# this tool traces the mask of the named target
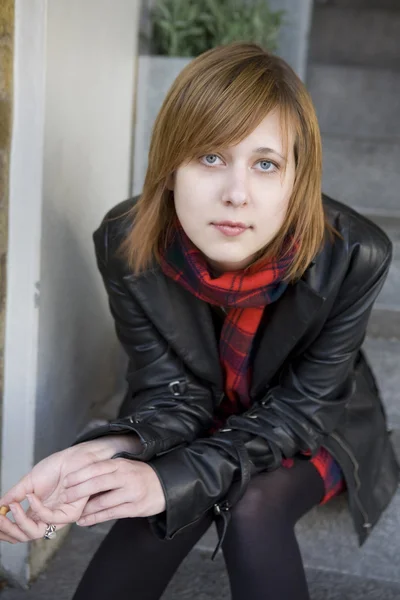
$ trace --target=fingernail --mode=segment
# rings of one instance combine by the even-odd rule
[[[11,511],[14,512],[16,508],[16,505],[14,503],[10,503],[9,506]]]
[[[82,526],[86,523],[86,519],[82,518],[78,520],[77,523],[78,526]]]

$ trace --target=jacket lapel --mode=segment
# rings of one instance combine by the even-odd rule
[[[223,389],[223,377],[211,313],[207,304],[194,296],[177,283],[165,276],[158,268],[135,278],[129,277],[128,284],[151,321],[177,354],[197,376]],[[325,299],[320,295],[302,279],[290,286],[273,306],[270,320],[267,319],[254,360],[251,393],[253,397],[260,392],[280,367],[292,349],[304,333],[314,317],[315,312],[319,310]]]
[[[134,290],[135,296],[151,321],[177,354],[198,377],[205,379],[222,389],[223,385],[223,380],[213,322],[209,306],[186,290],[180,285],[167,277],[157,268],[138,277],[129,279],[129,287]]]
[[[252,382],[250,393],[252,397],[256,396],[278,370],[285,360],[295,345],[305,332],[315,314],[326,300],[307,284],[304,280],[300,279],[294,285],[289,285],[286,291],[273,306],[270,321],[268,315],[254,360]]]

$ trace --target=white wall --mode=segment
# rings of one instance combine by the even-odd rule
[[[121,395],[125,360],[116,340],[103,286],[96,267],[91,236],[107,209],[129,196],[131,187],[132,135],[140,0],[16,0],[14,117],[11,161],[7,307],[6,318],[4,395],[3,401],[1,485],[3,493],[45,456],[68,445],[92,414],[109,416],[110,400]],[[43,542],[32,546],[1,544],[1,568],[10,578],[24,586],[39,569],[56,544]]]
[[[118,375],[125,364],[114,336],[110,336],[111,322],[102,283],[96,269],[91,234],[108,208],[129,196],[132,158],[131,153],[134,92],[135,57],[137,50],[138,1],[134,0],[51,0],[48,4],[47,37],[47,60],[41,266],[39,316],[39,344],[36,419],[36,461],[58,448],[65,447],[84,423],[90,406],[97,404],[97,413],[117,389]]]
[[[13,124],[10,171],[9,215],[9,234],[7,260],[7,286],[4,355],[4,387],[2,413],[1,485],[3,494],[32,467],[34,452],[34,422],[36,395],[38,311],[35,299],[36,289],[35,285],[40,276],[40,246],[42,199],[43,138],[44,128],[45,68],[46,0],[33,0],[27,4],[24,0],[15,1],[14,80]],[[11,545],[3,542],[0,546],[1,554],[1,567],[8,577],[22,583],[27,581],[29,548],[26,544]]]

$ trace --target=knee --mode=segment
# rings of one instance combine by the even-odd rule
[[[276,527],[281,523],[287,523],[289,519],[289,512],[287,502],[281,497],[279,501],[273,494],[268,492],[260,486],[250,484],[241,500],[231,509],[231,521],[237,525],[244,528],[255,527],[259,527],[260,523],[273,523]]]

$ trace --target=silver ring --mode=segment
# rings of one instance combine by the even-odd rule
[[[44,536],[42,537],[47,540],[53,539],[57,536],[56,529],[56,525],[52,524],[47,524]]]

